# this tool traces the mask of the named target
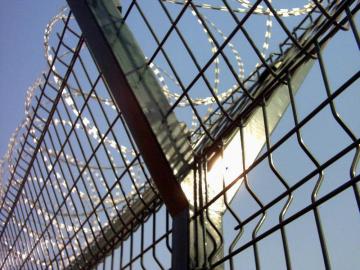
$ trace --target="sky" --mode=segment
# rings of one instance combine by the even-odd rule
[[[10,135],[24,116],[24,100],[27,89],[47,66],[44,57],[43,40],[44,30],[51,17],[55,15],[65,4],[66,0],[38,0],[34,1],[16,0],[8,1],[4,0],[0,13],[0,145],[0,153],[2,157],[6,150]],[[333,236],[329,239],[335,244],[344,247],[351,242],[356,247],[356,242],[359,237],[358,233],[355,237],[351,235],[352,230],[358,225],[356,217],[350,216],[357,210],[344,212],[344,220],[354,220],[345,224],[341,224],[341,219],[337,222],[333,222],[331,210],[338,209],[345,206],[354,207],[352,203],[343,198],[344,202],[337,205],[335,200],[330,202],[334,204],[324,209],[329,217],[325,219],[330,226],[338,226],[338,231],[348,232],[345,236],[341,234]],[[335,138],[344,138],[336,134],[337,127],[333,127],[335,131],[331,136],[325,136],[327,129],[318,129],[316,122],[308,133],[304,132],[304,136],[315,134],[314,129],[318,135],[311,147],[322,147],[320,160],[324,161],[341,148],[341,142],[349,143],[345,140],[338,140],[336,144],[331,141]],[[358,59],[353,60],[351,52],[358,52],[351,46],[353,41],[344,40],[339,43],[334,43],[331,53],[335,56],[328,60],[334,63],[345,59],[349,62],[347,68],[338,69],[334,64],[329,74],[340,73],[352,73],[354,69],[359,69]],[[307,222],[308,216],[289,227],[293,230],[295,250],[303,252],[307,254],[319,249],[304,245],[310,243],[306,241],[298,241],[296,234],[303,232],[304,237],[309,239],[314,236],[306,232],[314,232],[314,228],[307,228],[313,223]],[[339,105],[342,113],[346,120],[351,123],[356,132],[360,134],[359,120],[353,117],[355,106],[359,104],[359,95],[355,95],[356,99],[351,96]],[[303,100],[304,105],[300,110],[300,116],[304,116],[315,107],[325,96],[316,96],[311,92],[303,91],[297,98]],[[286,176],[292,177],[296,172],[297,167],[289,159],[288,163],[280,163],[278,165]],[[331,251],[341,255],[333,257],[339,261],[337,265],[341,265],[344,258],[353,256],[349,254],[341,254],[341,248],[336,248]],[[335,181],[337,177],[339,182],[346,180],[345,171],[342,175],[338,169],[330,180]],[[305,85],[312,86],[307,88],[311,90],[317,82],[315,77],[306,79]],[[351,50],[343,55],[333,53],[340,50],[344,46]],[[264,244],[270,255],[265,257],[265,260],[276,258],[271,256],[271,246]],[[266,178],[265,174],[255,178],[262,180]],[[290,114],[284,118],[284,123],[291,118]],[[351,264],[355,265],[355,261],[348,264],[350,270]],[[246,206],[243,196],[241,203]],[[303,167],[299,166],[299,171],[303,172]],[[261,187],[264,187],[264,182],[260,182]],[[239,260],[248,253],[238,257]],[[331,127],[332,119],[327,126]],[[325,190],[330,190],[333,186],[326,189],[325,183]],[[338,76],[342,79],[347,76]],[[310,137],[306,142],[311,142]],[[358,248],[356,254],[360,254]],[[334,85],[340,84],[335,81]],[[291,211],[296,212],[297,208]],[[323,123],[325,118],[321,118]],[[329,152],[334,148],[333,152]]]
[[[46,67],[44,55],[43,42],[44,29],[49,21],[65,4],[66,0],[38,0],[34,1],[14,0],[8,1],[4,0],[0,12],[0,117],[0,155],[3,156],[6,151],[8,142],[11,135],[24,116],[24,103],[26,91],[29,87]]]

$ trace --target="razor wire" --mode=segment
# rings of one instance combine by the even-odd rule
[[[6,153],[0,161],[0,197],[2,201],[4,192],[7,186],[2,183],[6,164],[9,172],[14,170],[13,156],[16,148],[23,138],[19,136],[21,131],[28,126],[32,115],[31,106],[36,90],[43,85],[44,81],[41,75],[27,90],[25,100],[25,117],[16,128],[10,138]],[[76,107],[70,93],[76,96],[82,96],[96,99],[113,110],[118,110],[111,99],[87,93],[71,85],[67,84],[62,93],[65,103],[74,115],[80,115],[82,125],[76,124],[74,129],[82,129],[98,143],[103,135],[87,117],[80,114]],[[156,76],[161,87],[170,104],[175,103],[182,96],[168,86],[167,80],[171,82],[180,88],[178,80],[155,62],[150,62],[149,67]],[[45,28],[44,39],[44,53],[45,59],[52,71],[56,74],[56,66],[52,65],[53,59],[50,43],[50,37],[56,24],[68,16],[68,7],[63,7],[61,11],[52,18]],[[190,11],[205,34],[210,45],[212,55],[216,52],[217,48],[211,36],[204,25],[203,21],[223,39],[227,39],[226,34],[213,22],[207,16],[195,12],[190,6]],[[266,16],[264,40],[262,45],[261,56],[265,57],[269,49],[270,40],[272,36],[273,14],[268,8],[259,5],[255,8],[254,13]],[[213,74],[214,72],[213,89],[221,103],[238,89],[239,85],[235,85],[223,91],[219,90],[220,80],[220,72],[219,57],[215,57]],[[84,176],[90,173],[94,175],[107,190],[105,180],[98,171],[124,168],[115,163],[112,153],[108,151],[111,161],[111,166],[88,166],[89,172],[84,171]],[[135,151],[124,145],[117,146],[116,142],[106,136],[103,142],[125,158],[125,164],[130,164],[130,157],[136,157]],[[310,1],[301,8],[281,9],[275,9],[277,15],[285,17],[305,15],[315,7],[314,2]],[[229,42],[228,45],[236,62],[239,80],[244,82],[245,76],[244,64],[240,52],[233,43]],[[110,216],[115,215],[114,208],[124,202],[126,198],[121,195],[120,187],[116,185],[115,202],[109,199],[104,201],[106,207],[96,211],[110,211]],[[198,98],[191,98],[191,102],[196,106],[208,106],[208,112],[204,117],[205,119],[212,110],[212,106],[215,102],[214,96]],[[225,12],[229,12],[228,7],[194,2],[194,6],[199,8]],[[72,155],[62,153],[59,159],[62,163],[65,159],[73,166],[86,166],[83,162],[78,160]],[[90,186],[90,195],[78,190],[81,200],[88,201],[95,201],[99,200],[94,187]],[[141,184],[136,182],[137,178],[136,166],[130,167],[132,177],[135,179],[135,185],[131,186],[131,191],[126,196],[131,197],[137,190],[145,187]],[[242,6],[242,8],[232,9],[232,12],[245,13],[252,8],[252,3],[246,0],[233,0]],[[70,225],[56,221],[55,226],[58,231],[67,230],[76,231],[80,228],[80,224]],[[44,163],[50,166],[49,160],[50,156],[56,156],[55,150],[50,149],[46,152],[41,148],[44,158]],[[60,238],[53,239],[44,237],[41,245],[59,245]],[[73,126],[72,121],[54,118],[52,124]],[[44,216],[46,220],[51,218],[55,213],[41,209],[37,209],[38,213]],[[171,4],[184,5],[188,1],[166,0],[161,1]],[[36,207],[31,199],[23,195],[21,202]],[[67,182],[60,173],[55,171],[60,184],[66,186]],[[186,107],[190,105],[190,100],[183,100],[178,103],[178,107]],[[64,79],[59,76],[54,75],[55,84],[59,87]],[[40,238],[35,231],[28,230],[29,236],[36,240]],[[195,129],[198,123],[193,113],[191,125],[191,130]],[[94,221],[94,225],[91,230],[96,233],[102,228]],[[85,228],[83,232],[91,238],[90,229]],[[57,183],[53,183],[55,189],[61,192],[61,187]],[[26,256],[29,254],[14,251],[17,256]],[[75,207],[70,199],[69,204],[70,210],[74,211]],[[14,220],[18,226],[22,226],[21,220]],[[74,250],[80,248],[76,240]],[[44,261],[37,260],[36,263],[41,265]],[[33,140],[36,145],[37,140],[34,135]],[[63,212],[63,216],[72,215]],[[3,244],[11,248],[5,241]],[[261,64],[256,63],[255,69]],[[41,124],[41,119],[35,119]],[[35,129],[29,132],[35,134]],[[79,215],[87,215],[85,213],[79,213]],[[36,179],[29,178],[30,182]]]

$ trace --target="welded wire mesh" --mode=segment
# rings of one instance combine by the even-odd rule
[[[127,241],[122,241],[117,247],[113,249],[111,253],[96,265],[95,269],[169,269],[171,265],[172,253],[171,228],[171,217],[166,210],[164,205],[155,210],[146,220],[146,222],[141,223],[138,229],[125,240]]]
[[[158,198],[151,185],[148,174],[121,115],[114,105],[101,76],[88,51],[77,25],[70,15],[64,13],[58,18],[61,31],[51,42],[58,45],[54,48],[50,44],[46,44],[50,70],[44,77],[43,82],[37,91],[28,116],[26,130],[17,149],[16,164],[9,172],[10,178],[1,205],[1,267],[10,268],[63,268],[79,256],[86,262],[99,256],[103,256],[112,246],[114,240],[123,238],[142,221],[142,212],[151,211],[156,205]],[[101,235],[109,235],[111,240],[99,243]],[[113,222],[120,219],[121,225],[114,227]]]
[[[358,90],[360,40],[356,23],[359,5],[358,1],[303,1],[303,7],[284,9],[280,3],[269,1],[130,1],[123,0],[122,17],[132,31],[171,105],[170,109],[188,128],[188,135],[194,150],[193,181],[182,186],[193,191],[188,193],[191,204],[191,233],[190,248],[192,268],[259,269],[354,269],[359,263],[359,196],[358,171],[360,126],[357,118],[360,98]],[[45,42],[50,69],[44,78],[29,110],[24,135],[7,173],[10,180],[2,183],[7,186],[2,196],[0,216],[1,268],[57,268],[138,269],[170,269],[171,263],[171,219],[159,197],[123,118],[114,103],[74,20],[65,12],[58,17],[63,25],[59,26],[59,33]],[[247,128],[256,116],[257,131],[263,140],[251,140]],[[275,117],[272,97],[280,97],[280,89],[285,108]],[[297,71],[303,72],[304,82],[296,77]],[[309,65],[308,71],[301,71],[305,65]]]
[[[159,7],[155,8],[153,3],[134,1],[125,10],[125,21],[139,31],[134,32],[163,88],[179,118],[188,125],[197,157],[195,161],[193,189],[193,214],[190,226],[195,232],[191,234],[191,253],[194,258],[192,267],[196,269],[290,269],[295,268],[324,269],[353,269],[359,263],[356,258],[357,250],[359,218],[358,164],[359,156],[359,126],[356,117],[357,113],[359,64],[354,59],[359,57],[359,38],[354,19],[359,7],[356,2],[346,1],[313,2],[312,11],[297,21],[287,20],[274,11],[271,25],[276,24],[281,33],[277,33],[274,44],[281,44],[265,58],[251,31],[251,25],[257,6],[250,6],[254,9],[244,14],[234,12],[237,8],[229,8],[229,1],[222,1],[224,8],[209,8],[208,14],[201,8],[202,4],[189,2],[176,8],[159,2]],[[288,102],[288,108],[282,114],[276,129],[270,129],[272,119],[271,96],[281,86],[286,86],[283,95]],[[246,133],[246,125],[255,110],[262,113],[257,126],[265,139],[259,147]],[[240,54],[230,42],[238,42],[244,38],[253,52],[245,52],[243,63],[252,61],[257,70],[244,74],[244,64],[238,64],[237,71],[235,59],[239,60]],[[310,71],[304,71],[305,80],[293,90],[293,72],[307,61],[312,61]],[[227,23],[227,33],[222,36],[214,21],[219,23],[230,15],[236,16],[234,25]],[[220,227],[213,213],[218,209],[217,204],[224,204]],[[247,151],[261,151],[254,162]],[[204,34],[204,39],[200,42],[195,33],[198,19],[199,35]],[[236,133],[235,138],[228,139],[225,134],[229,130]],[[268,1],[257,1],[258,6],[262,4],[274,10]],[[228,87],[219,87],[220,80],[228,80]],[[206,57],[202,51],[207,44],[211,49]],[[165,18],[157,23],[163,11],[169,22]],[[227,11],[228,15],[218,15],[221,9]],[[187,15],[194,20],[192,24],[185,20]],[[214,11],[212,21],[206,19]],[[220,76],[219,69],[227,75]],[[219,260],[216,253],[223,253]],[[233,57],[225,58],[232,53]]]
[[[301,7],[283,9],[278,2],[272,5],[271,1],[258,1],[251,3],[244,1],[216,1],[212,2],[172,1],[129,1],[129,8],[124,9],[124,20],[130,27],[148,59],[149,65],[158,77],[164,91],[172,105],[168,113],[175,112],[178,118],[187,124],[192,142],[198,153],[208,145],[204,141],[208,140],[213,141],[220,137],[219,132],[238,119],[238,114],[246,109],[259,94],[258,80],[266,80],[269,72],[278,83],[284,70],[288,70],[299,64],[298,58],[308,57],[313,45],[310,35],[315,36],[325,30],[324,19],[313,22],[327,8],[326,15],[339,7],[335,2],[319,4],[315,1],[303,2]],[[292,46],[299,50],[292,56],[297,61],[285,61],[285,55]]]

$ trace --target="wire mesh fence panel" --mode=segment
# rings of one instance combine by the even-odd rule
[[[189,257],[189,269],[356,269],[359,264],[360,221],[359,168],[360,147],[359,100],[359,62],[358,1],[298,1],[294,3],[266,0],[251,1],[235,0],[229,1],[123,0],[117,8],[112,1],[82,1],[94,9],[103,4],[111,16],[104,13],[105,26],[113,24],[121,30],[125,25],[139,48],[144,65],[124,72],[130,82],[136,75],[140,81],[129,85],[145,84],[147,71],[157,80],[153,85],[166,97],[168,104],[160,108],[163,122],[175,115],[191,148],[190,166],[179,173],[172,167],[189,204],[189,246],[184,258]],[[45,32],[45,54],[50,69],[28,93],[26,117],[14,135],[5,161],[1,162],[2,176],[0,223],[0,268],[9,269],[67,268],[74,269],[169,269],[174,266],[174,247],[182,244],[174,240],[173,222],[161,189],[151,178],[151,170],[129,121],[120,110],[111,85],[105,76],[93,47],[87,41],[70,11],[66,8],[51,20]],[[120,30],[114,34],[114,44],[122,35]],[[128,55],[135,64],[139,56]],[[155,164],[159,156],[153,155]]]
[[[121,114],[114,105],[106,86],[86,46],[79,30],[71,15],[64,11],[54,19],[64,29],[59,33],[52,32],[54,36],[46,40],[46,52],[50,68],[34,97],[25,126],[26,131],[18,146],[15,166],[10,168],[11,177],[2,201],[1,214],[1,241],[2,245],[1,266],[7,268],[65,268],[78,257],[86,263],[102,256],[111,250],[113,245],[141,223],[141,219],[146,217],[145,212],[151,212],[159,202],[158,196],[151,184],[147,170],[143,163]],[[52,47],[51,42],[57,46]]]
[[[336,269],[341,268],[352,269],[359,263],[354,255],[357,251],[359,216],[358,166],[359,150],[358,123],[355,116],[358,107],[350,102],[359,98],[356,92],[359,66],[352,58],[359,53],[358,31],[355,25],[358,6],[356,2],[337,1],[304,3],[304,8],[280,9],[275,2],[259,1],[252,3],[229,1],[205,2],[157,1],[123,1],[124,20],[133,31],[164,91],[178,118],[188,126],[190,139],[194,148],[194,167],[189,174],[191,179],[182,183],[191,205],[190,254],[193,268],[240,269],[285,268]],[[265,37],[259,34],[259,23],[262,19],[265,25]],[[339,107],[348,108],[348,112],[339,112]]]

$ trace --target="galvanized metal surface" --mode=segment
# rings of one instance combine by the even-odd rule
[[[187,207],[187,203],[177,182],[177,178],[188,171],[192,150],[188,141],[185,127],[179,123],[173,113],[165,119],[164,115],[168,110],[170,105],[163,94],[160,87],[148,65],[142,52],[112,1],[87,1],[68,1],[69,5],[73,11],[83,31],[96,62],[99,66],[117,105],[123,112],[125,119],[155,182],[164,201],[166,201],[170,211],[174,215]]]

